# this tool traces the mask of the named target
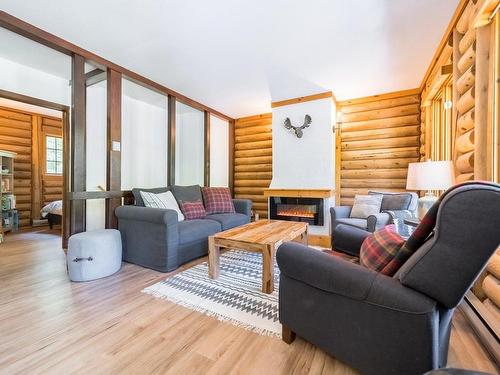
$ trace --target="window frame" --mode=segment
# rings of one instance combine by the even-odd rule
[[[43,133],[43,174],[47,176],[62,176],[64,169],[64,144],[62,135],[47,133]],[[56,172],[54,173],[48,172],[48,163],[49,161],[47,155],[48,150],[54,150],[56,154],[55,159],[50,161],[56,163],[56,167],[55,168]],[[47,141],[49,137],[56,139],[56,148],[47,148]],[[57,139],[61,139],[61,149],[60,149],[62,156],[59,162],[57,159],[57,151],[59,151],[57,144]],[[60,162],[61,165],[61,173],[57,173],[57,164]]]

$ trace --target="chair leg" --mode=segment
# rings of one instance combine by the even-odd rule
[[[290,344],[295,340],[296,336],[295,332],[294,332],[288,327],[284,325],[282,325],[282,339],[285,343]]]

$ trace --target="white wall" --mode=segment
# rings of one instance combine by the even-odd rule
[[[124,80],[123,85],[122,109],[121,174],[121,180],[122,190],[127,190],[139,187],[149,188],[167,186],[168,152],[167,100],[164,96]],[[145,95],[137,94],[142,90],[146,90]],[[133,98],[129,96],[132,92],[127,88],[133,88]],[[150,96],[159,96],[150,101]]]
[[[107,168],[106,164],[107,132],[107,111],[106,80],[97,84],[87,87],[86,114],[86,191],[99,191],[98,185],[106,189],[106,172]],[[101,229],[105,227],[105,199],[86,200],[86,224],[87,230]]]
[[[334,121],[334,108],[332,98],[312,101],[274,108],[272,112],[273,116],[272,124],[273,140],[273,177],[270,188],[309,189],[332,189],[334,185],[334,170],[335,140],[332,128]],[[288,116],[294,126],[302,125],[306,114],[311,116],[312,122],[309,127],[303,130],[303,138],[298,138],[283,126],[285,120]]]
[[[229,125],[228,121],[219,118],[212,115],[210,121],[210,185],[217,187],[229,187]]]
[[[0,89],[10,91],[28,96],[37,98],[65,105],[71,105],[71,91],[68,80],[44,72],[0,57]]]

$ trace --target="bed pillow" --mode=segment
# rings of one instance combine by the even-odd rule
[[[235,213],[235,210],[231,195],[229,188],[223,187],[203,187],[202,192],[205,208],[207,214],[230,213]]]
[[[145,206],[147,207],[167,209],[176,210],[178,217],[178,221],[182,221],[185,219],[183,214],[180,209],[178,204],[171,191],[167,191],[162,193],[157,194],[149,192],[141,191],[140,194]]]
[[[182,202],[180,206],[184,215],[186,220],[191,220],[204,218],[206,216],[206,212],[202,201],[200,200],[195,200],[197,201],[186,202]]]
[[[369,215],[374,215],[380,213],[383,195],[355,195],[354,202],[350,215],[351,218],[367,219]]]
[[[360,264],[368,268],[383,274],[390,276],[394,275],[399,268],[401,267],[402,263],[398,262],[395,256],[406,241],[397,233],[395,224],[385,226],[381,229],[376,231],[371,235],[366,238],[362,244],[360,251]]]

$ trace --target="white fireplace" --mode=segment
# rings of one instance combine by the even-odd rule
[[[310,222],[310,234],[326,236],[330,234],[330,218],[329,209],[334,203],[335,175],[335,136],[333,129],[335,122],[335,107],[332,97],[290,104],[273,108],[272,115],[273,151],[273,177],[269,188],[265,193],[269,198],[269,217],[284,219],[284,215],[278,215],[275,206],[289,208],[288,216],[285,220],[297,220]],[[302,137],[298,138],[294,132],[285,128],[285,119],[289,118],[293,126],[302,126],[306,115],[312,117],[310,126],[302,130]],[[323,200],[321,206],[321,221],[311,221],[311,210],[318,205],[312,204],[318,198]],[[318,217],[318,213],[314,212],[313,216]],[[305,202],[301,206],[301,200]]]

